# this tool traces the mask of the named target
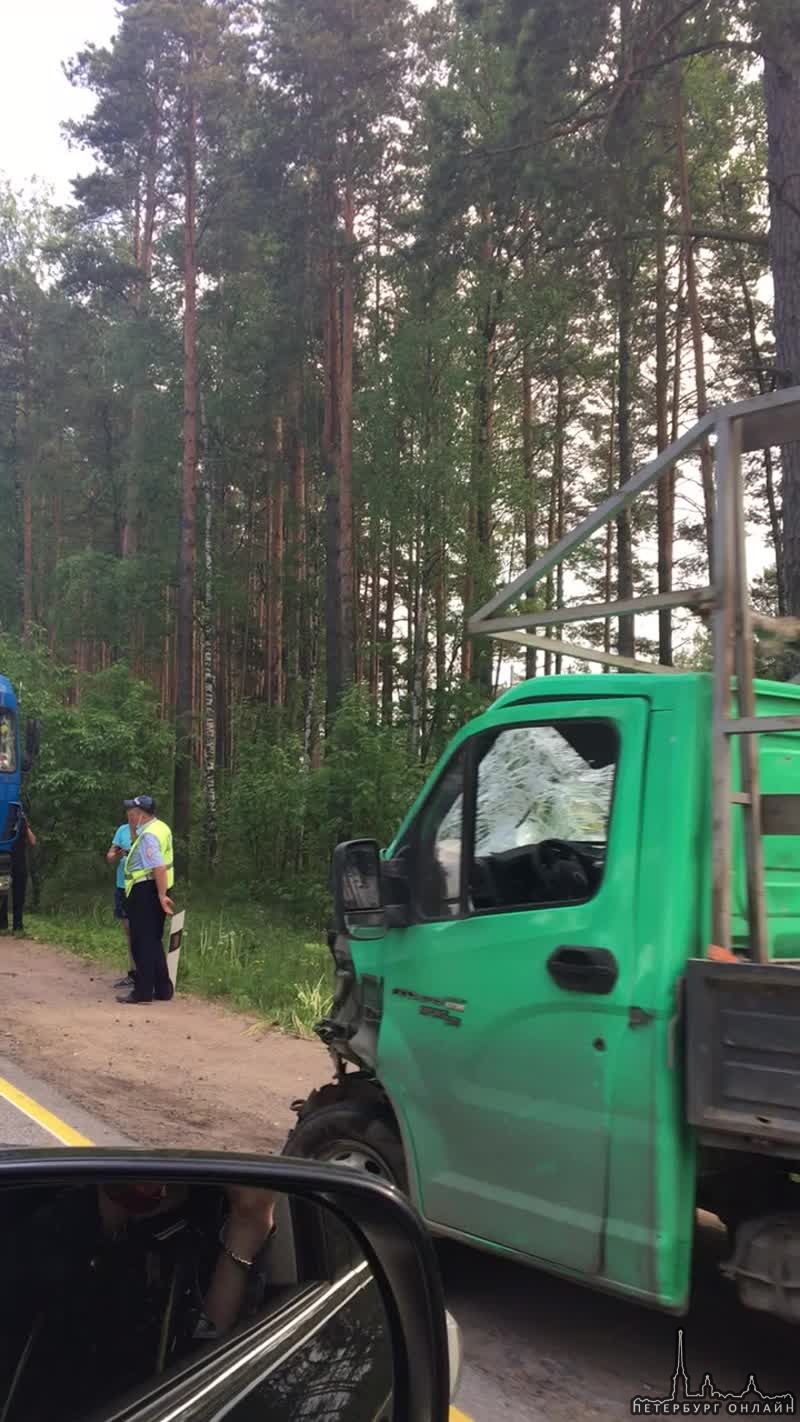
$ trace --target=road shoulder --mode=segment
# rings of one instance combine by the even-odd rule
[[[268,1151],[279,1149],[293,1120],[290,1103],[331,1077],[330,1060],[322,1045],[266,1030],[259,1021],[216,1004],[179,994],[173,1002],[129,1007],[115,1002],[114,971],[29,940],[4,939],[0,945],[0,974],[4,989],[0,998],[0,1053],[105,1124],[109,1141],[123,1137],[152,1146]]]

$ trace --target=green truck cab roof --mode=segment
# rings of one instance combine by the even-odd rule
[[[587,700],[594,697],[629,696],[644,698],[654,705],[671,705],[674,698],[670,696],[669,687],[710,685],[710,676],[704,672],[655,674],[644,673],[622,674],[561,674],[527,679],[512,687],[496,700],[485,714],[489,717],[495,712],[520,704],[560,700]]]
[[[500,696],[484,714],[489,718],[494,713],[515,705],[570,699],[588,700],[594,697],[635,696],[647,700],[654,708],[674,706],[679,691],[681,701],[685,700],[687,691],[694,689],[698,696],[707,697],[711,686],[711,675],[705,672],[669,672],[661,673],[562,674],[528,679],[514,686]],[[771,705],[777,701],[800,701],[800,685],[761,679],[754,682],[758,714],[770,714]]]

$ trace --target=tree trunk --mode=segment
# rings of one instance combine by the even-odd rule
[[[409,705],[408,736],[409,751],[412,756],[418,752],[421,718],[421,663],[424,634],[423,629],[422,573],[421,564],[421,540],[418,525],[409,552],[408,600],[408,683]]]
[[[362,561],[363,551],[359,528],[354,515],[352,529],[353,569],[353,632],[352,636],[353,654],[353,673],[352,680],[357,684],[361,684],[364,677],[364,663],[363,630],[366,624],[363,606],[368,578],[368,570],[362,572]]]
[[[411,683],[410,748],[413,756],[419,756],[422,737],[424,729],[425,669],[427,646],[427,597],[423,595],[418,597],[418,613],[415,627],[413,669]]]
[[[291,724],[297,725],[302,715],[303,698],[301,684],[307,676],[307,622],[308,604],[306,526],[306,453],[304,432],[303,369],[299,364],[291,376],[287,400],[289,415],[289,433],[287,447],[289,492],[287,526],[287,580],[286,587],[288,700]]]
[[[641,186],[629,172],[623,157],[616,186],[617,224],[616,278],[618,363],[617,380],[617,425],[618,485],[625,486],[633,472],[633,441],[631,425],[631,410],[633,402],[632,373],[633,310],[635,295],[636,255],[634,244],[628,241],[628,222],[639,198]],[[624,509],[616,520],[617,544],[617,595],[620,599],[633,596],[633,544],[630,512]],[[620,82],[627,85],[634,41],[634,0],[619,0],[619,48],[617,65]],[[619,654],[633,656],[635,644],[635,626],[633,616],[618,619],[617,638]],[[623,129],[619,136],[622,141],[621,154],[636,143],[636,134]]]
[[[658,203],[658,231],[656,247],[656,370],[655,377],[656,429],[657,451],[662,451],[669,443],[669,353],[668,330],[668,295],[664,222],[665,193],[663,184],[659,184]],[[673,573],[674,513],[674,471],[670,470],[657,483],[658,591],[665,594],[672,590]],[[673,665],[672,617],[670,609],[661,609],[659,613],[659,662],[664,665]]]
[[[447,676],[447,545],[443,537],[439,539],[436,561],[435,590],[435,644],[436,697],[437,705],[441,705],[446,692]]]
[[[339,602],[340,582],[340,512],[339,479],[341,419],[339,388],[341,359],[339,293],[336,275],[335,239],[337,207],[333,177],[326,178],[323,219],[327,228],[324,251],[323,300],[323,410],[322,455],[326,492],[326,573],[325,596],[326,704],[328,725],[335,712],[342,694],[341,663],[341,622]]]
[[[633,450],[631,426],[632,380],[632,333],[634,286],[633,256],[629,244],[622,243],[618,265],[618,366],[617,413],[618,481],[620,488],[627,483],[633,472]],[[629,511],[624,509],[616,521],[617,533],[617,596],[620,600],[633,597],[633,546]],[[630,657],[634,655],[635,639],[634,617],[620,617],[618,624],[618,647],[621,655]]]
[[[464,682],[471,682],[473,678],[474,654],[475,649],[474,640],[468,633],[466,627],[467,619],[475,609],[475,598],[474,594],[477,535],[477,511],[474,503],[471,499],[467,513],[465,546],[466,550],[463,584],[463,602],[464,626],[461,661],[461,677]]]
[[[51,497],[51,514],[53,535],[52,539],[50,573],[49,581],[52,588],[55,584],[55,577],[62,551],[62,501],[61,494],[54,490]],[[48,620],[49,626],[48,643],[51,655],[55,653],[56,641],[56,631],[55,618],[51,616]]]
[[[494,345],[497,293],[487,292],[484,297],[476,334],[470,482],[470,506],[467,536],[467,564],[464,585],[464,622],[494,591],[491,472],[494,401]],[[462,669],[464,678],[473,682],[487,700],[492,694],[493,646],[490,638],[468,636],[465,629]],[[482,244],[481,259],[485,285],[488,281],[491,244],[488,235]],[[488,223],[488,215],[484,213],[484,221]]]
[[[394,641],[396,582],[396,563],[397,555],[395,528],[390,524],[389,533],[385,604],[384,631],[384,640],[382,660],[382,722],[384,726],[391,726],[393,719],[394,689]]]
[[[790,7],[786,7],[784,23],[792,28],[787,38],[793,42],[780,48],[786,62],[779,66],[773,59],[765,60],[763,84],[767,118],[770,215],[769,251],[774,287],[774,320],[777,376],[780,384],[800,384],[800,24]],[[800,441],[782,447],[783,495],[783,577],[785,608],[789,615],[800,616]],[[798,658],[792,658],[786,669],[794,674],[798,669]]]
[[[208,867],[212,872],[216,866],[218,841],[216,779],[217,730],[216,721],[217,697],[214,592],[214,525],[213,521],[215,498],[214,480],[209,455],[208,432],[203,410],[205,519],[204,540],[204,579],[202,645],[203,687],[203,723],[202,756],[205,810],[206,848]]]
[[[548,493],[547,548],[551,547],[555,543],[557,520],[557,495],[556,482],[551,468]],[[552,610],[554,606],[555,594],[555,586],[552,570],[547,573],[545,584],[545,605],[548,610]],[[553,672],[553,659],[551,651],[544,651],[544,673],[547,677]]]
[[[136,359],[139,360],[144,338],[142,328],[148,312],[155,239],[155,230],[159,199],[158,190],[159,148],[162,124],[160,97],[157,89],[152,96],[152,110],[146,151],[143,162],[144,176],[144,196],[137,195],[135,222],[134,253],[138,274],[133,298],[136,349]],[[124,516],[121,529],[120,552],[123,558],[134,557],[137,551],[139,511],[137,493],[144,455],[143,384],[141,373],[137,371],[132,389],[127,474],[125,485]]]
[[[320,636],[320,602],[318,596],[312,600],[309,592],[302,657],[304,682],[303,689],[303,763],[306,769],[319,761],[319,724],[317,708],[317,688]],[[307,561],[309,588],[318,589],[321,582],[319,562],[320,554],[320,543],[318,537],[308,545]]]
[[[176,733],[173,826],[175,835],[176,872],[183,877],[187,871],[191,815],[192,698],[193,686],[193,601],[196,554],[197,448],[197,338],[196,187],[198,110],[194,82],[194,54],[190,52],[184,207],[184,385],[183,464],[179,580],[176,638],[177,642]]]
[[[765,474],[765,495],[769,516],[770,528],[775,558],[778,616],[786,615],[785,590],[785,577],[781,520],[776,487],[773,453],[771,448],[765,448],[762,454]],[[740,288],[745,308],[751,357],[756,375],[759,392],[765,395],[769,387],[759,341],[756,315],[741,253],[737,246],[735,254]]]
[[[697,415],[701,418],[708,410],[705,368],[704,335],[700,311],[693,240],[690,234],[692,223],[685,131],[682,85],[679,77],[674,88],[674,105],[677,176],[684,240],[687,293],[695,366]],[[713,533],[715,506],[713,457],[709,440],[704,438],[700,446],[700,456],[705,518],[705,531],[709,568],[712,567]]]
[[[284,442],[282,421],[279,417],[276,423],[273,467],[271,471],[268,493],[269,509],[268,527],[269,531],[268,561],[267,628],[268,663],[267,668],[267,700],[271,706],[283,706],[285,699],[283,648],[284,615],[283,608],[284,514]]]
[[[382,277],[383,208],[384,195],[383,188],[383,173],[381,168],[378,175],[375,212],[375,281],[374,304],[374,326],[373,339],[377,375],[381,346]]]
[[[23,562],[24,572],[23,595],[23,638],[26,642],[30,639],[33,627],[33,514],[32,473],[30,463],[26,458],[23,474],[22,494],[23,498]]]
[[[564,460],[565,432],[567,419],[564,376],[563,370],[559,369],[556,387],[555,436],[553,463],[553,479],[555,506],[555,538],[558,542],[564,535]],[[557,608],[563,606],[564,596],[564,565],[561,561],[556,567],[556,588],[555,595]],[[555,659],[555,671],[558,675],[562,669],[562,658],[558,654]]]
[[[371,591],[369,605],[369,674],[368,678],[369,694],[377,712],[379,688],[379,650],[380,628],[381,578],[381,553],[380,520],[373,514],[372,523],[371,550]]]
[[[338,535],[339,557],[340,665],[340,687],[343,691],[353,682],[355,654],[355,589],[353,493],[352,484],[353,460],[353,372],[355,313],[355,206],[353,173],[348,160],[344,197],[344,245],[343,260],[340,401],[339,464],[339,526]]]
[[[683,346],[683,336],[685,317],[684,289],[685,271],[685,251],[682,243],[679,253],[679,268],[676,298],[675,338],[672,383],[672,400],[670,434],[670,439],[673,443],[678,438],[679,432]]]
[[[258,566],[256,586],[252,591],[255,597],[257,635],[260,657],[256,680],[256,697],[269,704],[270,672],[272,653],[270,637],[271,629],[269,610],[272,594],[272,573],[271,556],[273,537],[272,529],[273,507],[271,484],[271,465],[273,454],[270,438],[266,439],[263,508],[263,527],[261,540],[262,560]]]
[[[610,497],[614,489],[614,475],[616,460],[615,438],[617,423],[617,369],[614,365],[611,374],[611,384],[607,458],[606,465],[606,497]],[[613,595],[614,526],[610,520],[605,527],[603,601],[610,602]],[[605,652],[610,652],[612,644],[611,631],[611,619],[605,618],[603,626],[603,647]],[[606,665],[603,670],[607,672],[611,669]]]
[[[33,395],[31,364],[31,333],[26,325],[22,340],[22,399],[15,467],[18,480],[18,498],[21,516],[20,533],[20,556],[18,560],[21,573],[21,604],[23,641],[28,642],[32,634],[33,622],[33,498],[32,479],[34,452],[32,444],[31,421]]]
[[[776,343],[776,374],[779,385],[800,383],[800,59],[797,52],[799,34],[792,34],[793,46],[785,45],[785,63],[779,64],[772,59],[765,60],[763,84],[767,118],[770,213],[769,251],[774,287],[774,324]],[[785,581],[786,607],[791,616],[800,614],[800,443],[795,442],[782,448]]]
[[[536,542],[538,511],[538,485],[534,449],[532,382],[530,348],[527,341],[523,349],[521,378],[522,386],[522,446],[525,489],[525,566],[530,566],[536,558]],[[529,646],[526,650],[526,675],[529,679],[537,674],[537,650]]]

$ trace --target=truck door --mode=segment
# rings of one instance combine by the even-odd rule
[[[379,1071],[402,1115],[417,1167],[423,1213],[431,1223],[585,1274],[601,1272],[610,1139],[610,1103],[616,1048],[626,1030],[632,963],[641,791],[647,711],[645,699],[624,696],[513,707],[485,716],[455,750],[394,851],[411,864],[414,924],[389,931],[385,943],[384,1009],[378,1048]]]

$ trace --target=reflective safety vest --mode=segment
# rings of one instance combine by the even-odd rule
[[[154,876],[152,868],[140,867],[134,870],[131,867],[134,853],[144,834],[153,834],[158,841],[166,870],[166,882],[168,891],[173,885],[174,881],[172,831],[166,823],[158,819],[152,819],[141,826],[126,858],[124,871],[125,879],[125,893],[127,897],[136,883],[152,879]]]

